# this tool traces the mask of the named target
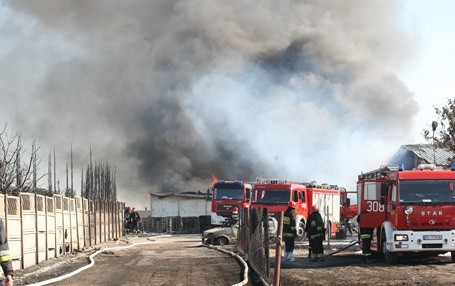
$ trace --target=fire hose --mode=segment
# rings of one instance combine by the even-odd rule
[[[131,245],[126,246],[110,247],[96,251],[96,252],[89,256],[90,262],[91,263],[78,269],[70,273],[57,277],[43,281],[31,284],[26,285],[28,286],[37,286],[46,285],[60,281],[71,277],[77,274],[90,268],[94,265],[95,262],[93,258],[99,254],[105,251],[116,250],[127,249],[135,246],[156,243],[156,241],[147,241],[149,242],[145,242],[135,243]]]
[[[340,252],[349,248],[361,242],[357,241],[355,241],[350,244],[340,249],[330,253],[330,254],[327,255],[331,255],[330,256]]]
[[[228,251],[219,247],[214,246],[210,245],[207,245],[208,248],[217,250],[226,254],[228,254],[234,257],[241,262],[244,267],[243,278],[244,279],[240,282],[236,284],[232,285],[233,286],[242,286],[247,284],[248,282],[248,273],[249,269],[247,264],[242,257],[234,253],[235,252]]]

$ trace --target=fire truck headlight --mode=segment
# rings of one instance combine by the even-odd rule
[[[394,240],[397,241],[408,241],[408,235],[404,234],[395,234],[394,236]]]
[[[413,210],[412,206],[406,206],[405,210],[404,208],[404,212],[406,215],[410,215],[413,211]]]

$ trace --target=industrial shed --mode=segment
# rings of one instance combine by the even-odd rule
[[[450,167],[451,159],[455,154],[447,149],[436,147],[431,144],[410,144],[408,145],[402,145],[399,149],[394,155],[389,162],[389,164],[395,164],[397,165],[403,163],[406,170],[416,168],[420,164],[434,164],[439,167],[446,168]]]
[[[189,192],[187,193],[150,193],[150,197],[151,205],[150,209],[152,217],[197,217],[203,215],[210,215],[211,211],[211,197],[204,193]]]
[[[198,233],[210,227],[211,205],[211,197],[209,193],[193,192],[186,192],[184,193],[150,193],[150,217],[142,219],[142,226],[144,231],[163,233],[167,232],[174,233]]]

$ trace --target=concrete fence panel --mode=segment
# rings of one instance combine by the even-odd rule
[[[90,205],[88,200],[84,198],[82,200],[83,213],[84,225],[84,246],[87,247],[91,246],[92,245],[90,239],[90,226],[89,211]]]
[[[105,242],[105,225],[104,206],[104,202],[102,201],[98,201],[98,204],[99,208],[97,212],[98,216],[99,219],[97,220],[99,227],[99,242]]]
[[[112,240],[115,236],[114,237],[113,225],[113,221],[114,221],[113,217],[113,213],[114,203],[113,202],[109,202],[107,203],[108,207],[108,227],[108,240]]]
[[[36,218],[35,207],[34,194],[23,193],[19,195],[21,203],[22,230],[22,267],[25,268],[37,264],[36,254],[37,250],[37,243],[36,238],[37,234],[36,223]]]
[[[91,246],[96,245],[97,241],[96,239],[97,235],[96,228],[96,218],[95,205],[95,201],[89,201],[89,222],[90,228],[89,226],[90,232],[90,244]]]
[[[6,227],[6,223],[5,210],[6,212],[5,203],[6,203],[5,200],[5,195],[1,194],[0,195],[0,218],[5,221],[4,222],[5,227]]]
[[[64,253],[71,252],[70,246],[71,244],[71,221],[69,205],[69,198],[65,197],[63,197],[63,225],[64,233],[63,231],[64,238],[63,236],[64,240],[63,246],[64,244]]]
[[[14,269],[21,269],[38,264],[45,260],[56,257],[86,246],[90,246],[123,236],[124,212],[124,203],[99,201],[101,200],[92,201],[81,197],[69,198],[58,195],[51,197],[29,193],[20,193],[18,197],[0,194],[0,217],[4,222],[7,234]]]
[[[119,221],[118,224],[121,228],[119,231],[119,236],[120,236],[124,235],[125,231],[125,223],[124,225],[125,219],[125,211],[124,213],[125,207],[125,203],[118,203],[119,207],[118,212]]]
[[[77,234],[77,249],[81,249],[85,246],[84,243],[84,237],[85,233],[84,224],[84,211],[81,197],[75,197],[76,205],[76,210]]]
[[[71,252],[78,248],[77,230],[78,230],[77,220],[76,205],[76,201],[74,198],[70,198],[69,201],[70,224],[71,225],[70,238],[70,246]]]
[[[96,200],[95,203],[95,244],[98,244],[102,242],[101,239],[101,202],[100,200]]]
[[[47,250],[46,259],[49,259],[57,256],[56,237],[56,219],[55,206],[55,202],[54,198],[50,197],[46,197],[46,216],[47,234],[46,238]]]
[[[47,233],[46,214],[45,197],[41,195],[35,195],[36,214],[37,232],[36,238],[37,248],[37,254],[36,258],[38,264],[39,263],[47,259]]]
[[[104,232],[104,233],[102,236],[103,243],[104,242],[108,240],[108,209],[107,211],[108,206],[107,202],[102,201],[101,203],[102,207],[101,211],[102,223],[102,228]]]
[[[22,261],[22,228],[21,223],[20,202],[20,198],[6,195],[6,210],[5,214],[6,218],[6,225],[9,247],[14,269],[19,269],[23,268]]]
[[[64,231],[63,210],[63,197],[60,195],[54,195],[55,200],[55,204],[56,226],[56,257],[57,257],[64,254]]]
[[[113,235],[113,224],[112,226],[113,220],[113,203],[111,202],[107,202],[107,208],[108,206],[107,213],[107,230],[108,234],[107,236],[107,240],[112,240],[114,236]]]

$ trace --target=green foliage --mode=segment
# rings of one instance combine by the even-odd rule
[[[423,129],[423,135],[426,140],[433,142],[433,139],[435,145],[439,147],[444,148],[455,153],[455,100],[448,99],[447,105],[440,108],[435,107],[435,111],[437,118],[437,120],[433,122],[432,130]],[[450,163],[455,162],[455,156],[449,159]],[[435,122],[437,125],[436,127]]]

